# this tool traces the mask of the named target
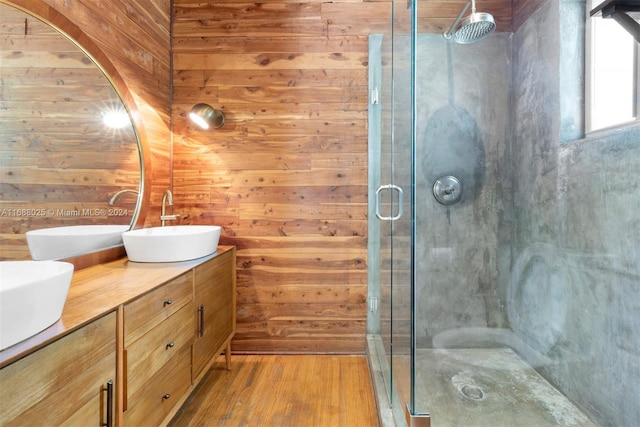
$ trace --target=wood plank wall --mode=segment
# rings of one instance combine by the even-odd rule
[[[339,1],[273,1],[266,3],[251,3],[234,0],[218,1],[176,0],[174,4],[174,102],[173,106],[174,146],[174,196],[184,222],[217,224],[224,227],[222,242],[238,246],[238,326],[232,349],[242,352],[323,352],[362,353],[364,348],[367,284],[367,70],[368,34],[388,30],[391,2]],[[225,111],[227,121],[222,129],[206,132],[197,130],[185,119],[188,111],[196,102],[207,102]]]
[[[150,207],[146,220],[148,225],[159,225],[160,200],[164,191],[170,186],[170,161],[171,149],[170,108],[171,99],[170,82],[170,0],[107,0],[99,2],[91,0],[8,0],[9,4],[13,3],[53,22],[86,47],[99,61],[104,58],[108,61],[112,70],[117,70],[116,84],[129,95],[129,107],[136,112],[136,123],[146,148],[145,168],[150,186],[145,192],[146,201],[142,219],[147,213],[145,208]],[[2,257],[10,259],[28,258],[23,232],[25,228],[33,228],[32,224],[4,221],[4,217],[0,227],[2,238]],[[14,199],[26,204],[29,199],[36,203],[43,198],[68,191],[50,180],[43,182],[38,190],[37,181],[31,180],[32,190],[39,192],[30,199],[26,188],[3,190],[3,200]],[[105,183],[104,174],[117,174],[119,180],[125,179],[127,175],[113,171],[88,176]],[[103,157],[95,155],[94,159],[113,164],[117,159],[101,150],[93,150],[102,152]],[[39,56],[40,66],[46,63],[41,60],[47,58],[46,65],[58,66],[51,61],[51,55]],[[37,95],[44,98],[47,91],[43,86]],[[65,225],[71,225],[73,218],[66,218]],[[12,185],[10,181],[3,178],[3,184]],[[13,182],[22,177],[12,176]],[[85,78],[84,83],[91,84],[90,80]],[[86,191],[79,197],[88,196]],[[74,128],[69,122],[67,128]],[[96,193],[89,196],[96,199]]]
[[[152,185],[147,224],[156,226],[161,194],[172,184],[181,223],[210,223],[223,225],[222,243],[238,245],[238,330],[233,349],[245,352],[363,352],[366,314],[367,180],[367,36],[372,33],[389,33],[391,7],[406,7],[407,0],[279,1],[256,3],[233,0],[174,0],[173,103],[170,90],[169,0],[45,0],[86,32],[114,63],[134,95],[151,151]],[[419,7],[421,31],[440,32],[448,27],[465,2],[458,0],[430,0]],[[208,102],[224,111],[228,119],[223,129],[207,132],[197,130],[185,120],[187,112],[195,102]],[[499,30],[511,30],[511,0],[478,0],[478,8],[496,14]],[[536,0],[520,0],[534,5]]]
[[[364,352],[367,303],[367,94],[368,34],[390,32],[391,7],[406,8],[408,1],[276,1],[253,3],[234,0],[175,0],[173,35],[174,91],[173,116],[174,140],[173,181],[176,206],[183,223],[223,225],[222,243],[238,246],[238,330],[232,346],[236,352]],[[421,31],[440,32],[449,26],[466,2],[455,0],[419,2]],[[221,130],[199,131],[185,119],[190,108],[197,102],[207,102],[226,113],[227,122]],[[511,0],[488,0],[482,6],[496,15],[500,31],[511,30]]]
[[[79,27],[104,53],[117,69],[134,98],[139,115],[137,125],[143,128],[145,141],[150,155],[145,160],[146,167],[151,171],[148,209],[146,225],[159,225],[160,202],[164,191],[170,187],[171,124],[170,61],[170,26],[171,0],[43,0]]]
[[[468,0],[418,0],[418,31],[421,33],[442,33],[449,29]],[[540,0],[476,0],[476,11],[490,13],[494,18],[496,22],[496,31],[501,32],[512,32],[512,2],[523,1],[535,2]],[[465,17],[471,12],[471,8],[465,13]]]
[[[124,199],[110,215],[107,202],[112,195],[124,188],[136,189],[139,182],[138,148],[132,128],[105,131],[101,116],[104,106],[120,105],[120,100],[103,74],[76,46],[54,29],[22,11],[0,3],[0,53],[2,85],[0,91],[0,114],[2,145],[0,152],[0,230],[1,236],[0,259],[30,259],[24,233],[29,230],[59,226],[85,224],[129,224],[135,205],[135,198]],[[95,156],[98,150],[103,156]]]
[[[549,0],[476,0],[476,12],[488,12],[494,16],[496,23],[496,32],[514,32],[541,6]],[[425,33],[440,33],[446,31],[451,25],[468,0],[418,0],[418,31]]]

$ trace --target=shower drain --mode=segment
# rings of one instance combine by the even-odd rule
[[[476,401],[480,401],[485,399],[486,395],[482,388],[474,384],[475,383],[474,378],[472,373],[467,371],[463,371],[458,373],[451,378],[453,385],[464,398]]]
[[[470,385],[466,384],[468,385],[463,385],[458,389],[461,394],[466,398],[473,400],[479,401],[485,399],[485,394],[483,390],[479,387],[475,385]]]

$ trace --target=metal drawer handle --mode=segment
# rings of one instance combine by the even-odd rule
[[[165,301],[164,304],[165,306],[170,305],[174,302],[170,299],[169,299]]]
[[[167,400],[171,397],[170,394],[166,393],[168,394],[164,394],[162,397],[163,400]]]
[[[204,335],[204,309],[205,309],[204,305],[202,305],[198,308],[199,318],[199,325],[198,332],[200,338]]]
[[[106,400],[106,422],[101,424],[101,426],[106,427],[112,427],[113,425],[113,380],[108,380],[106,387],[102,391],[107,393]]]
[[[173,348],[174,346],[174,342],[169,342],[171,343],[166,344],[166,347],[164,347],[168,350],[169,348]]]

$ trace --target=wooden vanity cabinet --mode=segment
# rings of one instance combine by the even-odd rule
[[[66,426],[112,426],[114,418],[113,395],[116,376],[116,314],[112,312],[0,370],[0,426]]]
[[[173,415],[177,412],[215,357],[226,347],[228,365],[230,341],[235,330],[235,248],[230,248],[148,293],[124,305],[123,326],[123,368],[122,413],[121,426],[158,426],[167,424]]]
[[[148,294],[143,296],[124,306],[124,361],[123,424],[131,426],[159,426],[167,416],[174,411],[191,386],[191,347],[193,342],[195,327],[193,313],[193,280],[194,274],[193,270],[174,279]]]
[[[224,349],[227,360],[227,369],[230,369],[230,341],[235,332],[236,316],[236,282],[235,259],[235,248],[226,252],[194,268],[195,280],[194,291],[195,299],[197,331],[194,346],[194,357],[193,376],[194,380],[200,377],[205,367]]]
[[[148,266],[130,263],[125,258],[76,272],[59,327],[69,329],[50,344],[27,350],[13,362],[6,358],[0,373],[0,426],[103,426],[134,427],[166,425],[188,397],[218,354],[226,347],[227,364],[229,368],[230,341],[235,331],[236,276],[234,247],[219,247],[219,252],[206,260],[194,260],[187,264],[171,263]]]

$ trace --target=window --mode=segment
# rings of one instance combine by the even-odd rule
[[[586,39],[586,77],[585,81],[586,93],[586,103],[585,107],[587,132],[598,130],[636,121],[638,116],[638,45],[634,38],[614,19],[597,16],[588,19]],[[591,0],[589,11],[600,4],[604,0]]]

